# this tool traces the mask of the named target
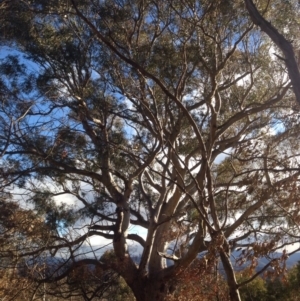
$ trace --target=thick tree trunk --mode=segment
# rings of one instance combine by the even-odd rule
[[[144,284],[145,285],[135,285],[132,289],[136,299],[136,301],[164,301],[166,300],[169,293],[169,286],[162,280],[160,281],[148,279],[147,280]]]
[[[154,242],[153,241],[152,251],[150,255],[149,266],[148,265],[149,273],[150,277],[151,277],[161,271],[167,267],[166,260],[166,259],[161,257],[158,252],[164,253],[165,251],[167,238],[165,236],[168,231],[169,223],[165,223],[165,224],[161,226],[157,229]]]
[[[125,255],[123,259],[116,258],[111,268],[117,272],[123,277],[127,284],[131,289],[137,301],[165,301],[167,297],[170,292],[170,286],[166,280],[161,278],[157,274],[151,278],[147,275],[142,275],[140,271],[132,260],[129,255]],[[172,293],[174,290],[172,288]]]

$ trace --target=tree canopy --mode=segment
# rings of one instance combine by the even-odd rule
[[[275,44],[254,25],[243,1],[142,0],[66,1],[23,0],[1,2],[0,123],[0,160],[1,194],[9,193],[12,199],[24,198],[49,232],[31,249],[17,254],[27,260],[44,256],[64,256],[67,263],[44,281],[62,280],[77,264],[91,264],[120,273],[138,300],[163,300],[174,290],[174,281],[199,256],[204,263],[203,268],[210,268],[220,259],[224,267],[231,300],[240,300],[238,288],[254,279],[256,274],[238,284],[230,255],[233,250],[241,250],[237,263],[248,263],[255,270],[258,258],[264,257],[270,260],[263,270],[271,266],[280,271],[289,252],[277,259],[276,251],[300,241],[299,221],[299,106],[296,102],[285,62]],[[299,32],[299,5],[297,1],[270,0],[257,3],[258,10],[293,43],[296,52]],[[98,257],[97,253],[81,253],[83,243],[93,235],[112,241],[113,255]],[[126,245],[132,240],[142,251],[137,265]],[[145,237],[129,229],[131,224],[146,231]]]

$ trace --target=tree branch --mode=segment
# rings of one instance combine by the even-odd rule
[[[283,53],[285,57],[284,61],[288,71],[288,74],[292,84],[294,93],[295,93],[296,100],[300,105],[300,74],[297,62],[294,53],[292,44],[281,34],[278,31],[271,23],[265,20],[263,16],[259,13],[252,0],[245,0],[245,4],[253,23],[260,27],[261,30],[265,32],[276,45]]]

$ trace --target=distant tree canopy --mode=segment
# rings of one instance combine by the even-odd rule
[[[283,272],[288,250],[277,259],[276,251],[300,241],[299,188],[299,109],[281,51],[253,23],[243,1],[141,0],[98,1],[56,0],[1,1],[0,39],[1,43],[0,80],[0,160],[1,194],[10,193],[12,200],[21,198],[31,204],[32,214],[36,214],[47,233],[30,247],[12,254],[24,259],[57,256],[63,257],[69,265],[38,281],[58,281],[72,272],[72,266],[91,263],[104,270],[112,270],[121,275],[132,290],[137,301],[164,300],[174,291],[175,280],[199,257],[203,262],[202,269],[214,266],[220,258],[224,268],[231,301],[240,300],[239,288],[255,279],[256,273],[241,281],[237,281],[230,255],[233,250],[240,249],[239,264],[247,263],[254,272],[260,257],[270,260],[261,272],[272,266],[276,272]],[[295,51],[299,48],[299,1],[268,0],[256,3],[258,11],[293,44]],[[86,253],[85,241],[92,236],[105,238],[112,242],[113,255],[100,258],[97,251]],[[135,263],[127,247],[128,241],[133,241],[142,250],[139,264]],[[144,230],[130,230],[132,225]]]

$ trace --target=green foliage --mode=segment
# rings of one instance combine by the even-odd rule
[[[53,198],[53,193],[46,191],[43,190],[39,191],[35,191],[35,192],[30,201],[34,204],[34,208],[39,216],[43,216],[45,220],[46,225],[48,226],[50,230],[62,231],[66,228],[70,226],[75,222],[77,218],[76,214],[72,208],[64,203],[58,204]]]
[[[273,301],[277,300],[281,301],[286,300],[291,301],[295,301],[299,300],[299,285],[300,281],[299,274],[299,263],[280,276],[273,276],[268,278],[259,276],[249,283],[244,285],[240,288],[241,299],[245,301],[256,300],[269,301]],[[251,274],[249,275],[246,270],[238,274],[238,283],[242,282],[248,279]],[[272,275],[272,273],[269,274]]]
[[[265,301],[269,300],[268,297],[268,292],[269,294],[265,280],[259,276],[254,279],[254,280],[247,284],[243,286],[239,289],[241,295],[241,299],[244,301],[249,301],[256,300]],[[248,274],[247,276],[247,271],[245,271],[241,273],[237,276],[238,282],[242,282],[246,280],[249,276]]]
[[[299,261],[298,264],[291,268],[284,277],[283,279],[281,278],[266,279],[266,285],[268,292],[267,297],[268,295],[267,301],[280,300],[284,301],[282,300],[295,301],[300,300],[300,289],[299,282],[300,284],[299,271]]]

